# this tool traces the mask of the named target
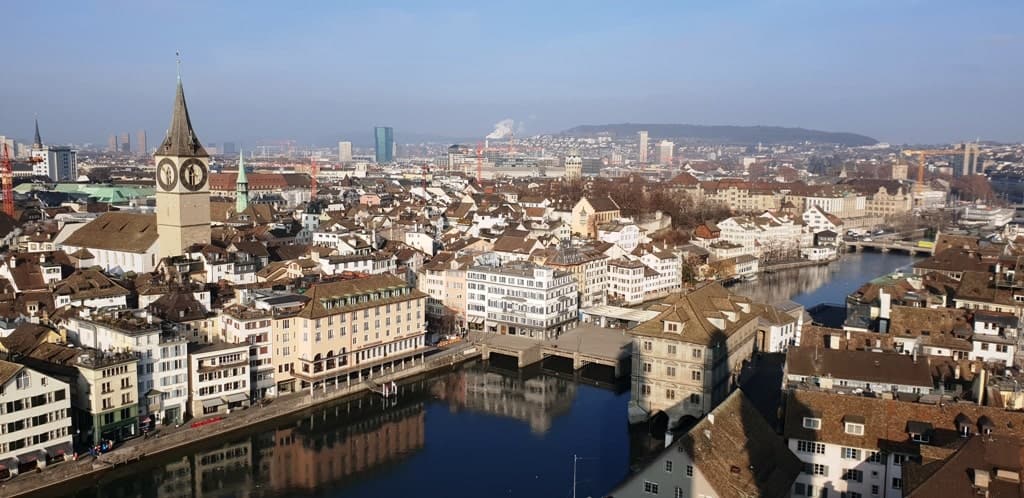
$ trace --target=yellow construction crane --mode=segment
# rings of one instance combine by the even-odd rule
[[[923,185],[926,160],[927,156],[945,156],[962,154],[963,150],[952,149],[948,150],[934,149],[920,149],[918,150],[905,150],[901,152],[905,155],[910,156],[916,155],[918,159],[917,181],[914,187],[916,193],[921,193],[925,185]]]

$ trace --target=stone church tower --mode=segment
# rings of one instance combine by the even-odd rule
[[[209,156],[199,141],[191,125],[182,85],[179,77],[170,127],[166,137],[154,154],[157,179],[156,191],[157,219],[160,258],[182,255],[185,249],[194,244],[208,244],[211,238],[209,178]]]

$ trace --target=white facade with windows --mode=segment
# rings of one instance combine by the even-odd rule
[[[27,471],[72,458],[71,410],[70,392],[68,384],[46,375],[15,363],[0,361],[0,481],[15,475],[21,470]]]
[[[67,181],[76,181],[78,176],[77,171],[77,152],[68,147],[56,146],[46,146],[42,148],[32,149],[32,158],[37,161],[33,165],[33,175],[38,176],[45,176],[54,182]]]
[[[492,333],[523,336],[538,339],[551,339],[575,326],[578,319],[578,285],[572,274],[537,265],[529,262],[519,261],[502,265],[484,265],[471,267],[467,273],[467,318],[470,328]]]
[[[155,416],[159,423],[180,423],[183,419],[188,397],[189,372],[186,336],[173,327],[164,327],[159,319],[143,310],[117,310],[107,313],[70,317],[67,322],[68,340],[76,345],[105,351],[132,352],[139,358],[138,371],[139,378],[138,383],[140,414]]]
[[[247,345],[249,354],[248,358],[251,377],[250,382],[252,399],[259,399],[276,396],[272,347],[273,328],[272,323],[272,312],[265,310],[258,310],[236,305],[224,309],[220,316],[222,339],[229,343],[239,343]]]
[[[217,341],[208,345],[190,345],[189,350],[190,375],[189,384],[189,411],[192,417],[199,418],[228,413],[232,410],[249,406],[250,400],[249,345],[244,343],[234,344]]]

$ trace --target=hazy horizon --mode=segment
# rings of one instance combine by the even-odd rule
[[[635,123],[675,123],[705,125],[770,125],[856,133],[895,143],[935,143],[967,140],[1024,141],[1024,103],[1017,83],[1024,77],[1024,3],[974,3],[869,0],[842,4],[801,0],[706,5],[648,2],[642,11],[630,4],[523,3],[512,6],[449,1],[440,5],[312,2],[285,7],[271,1],[236,4],[146,1],[66,2],[20,2],[6,6],[8,39],[20,41],[8,51],[0,134],[30,140],[36,113],[46,143],[104,143],[110,134],[146,130],[151,147],[161,139],[169,120],[175,82],[175,50],[181,50],[182,76],[196,130],[204,142],[293,139],[301,143],[368,142],[373,125],[393,126],[396,136],[483,137],[501,120],[514,119],[518,134],[554,133],[582,124]]]

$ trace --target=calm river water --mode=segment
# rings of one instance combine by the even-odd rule
[[[197,443],[187,451],[153,458],[73,489],[54,489],[47,495],[81,498],[156,497],[194,498],[315,496],[320,497],[570,497],[572,490],[573,455],[577,455],[577,496],[603,496],[627,474],[632,454],[655,447],[643,431],[629,430],[625,411],[629,392],[574,382],[571,377],[541,372],[517,372],[476,364],[454,372],[410,383],[397,403],[386,406],[378,397],[366,396],[253,428],[250,434]],[[789,298],[809,307],[822,302],[842,303],[846,295],[867,280],[907,265],[913,260],[902,254],[853,253],[831,266],[807,268],[762,277],[759,281],[739,284],[731,289],[756,299],[772,301]]]

